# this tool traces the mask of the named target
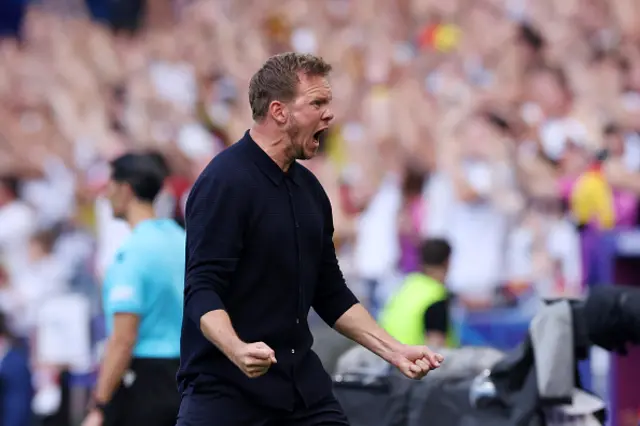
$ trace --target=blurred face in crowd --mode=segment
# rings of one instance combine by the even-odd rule
[[[133,198],[133,194],[128,184],[122,182],[118,182],[112,178],[109,181],[107,188],[107,197],[112,207],[114,217],[121,219],[126,219],[127,210],[130,203]]]
[[[334,116],[331,108],[332,94],[331,88],[327,78],[322,76],[309,76],[301,74],[296,97],[286,105],[286,119],[285,130],[291,142],[291,157],[300,160],[308,160],[315,156],[321,143],[324,143],[328,128]]]
[[[461,135],[462,137],[463,156],[468,159],[479,160],[486,159],[491,147],[491,144],[495,142],[492,140],[494,136],[489,125],[486,120],[481,117],[472,117],[466,124]]]
[[[566,89],[562,84],[558,77],[551,72],[547,71],[539,71],[531,75],[529,83],[529,91],[531,99],[541,107],[547,116],[562,115],[564,109],[568,100],[568,93]]]

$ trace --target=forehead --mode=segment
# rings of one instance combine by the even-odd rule
[[[319,75],[309,75],[301,73],[299,75],[298,94],[300,95],[312,97],[331,97],[331,86],[327,77]]]

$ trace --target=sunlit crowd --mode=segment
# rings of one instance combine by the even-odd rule
[[[490,307],[497,288],[510,284],[545,294],[582,294],[587,264],[579,234],[584,227],[599,229],[637,225],[640,174],[640,3],[633,0],[480,0],[411,0],[391,2],[380,0],[285,0],[280,2],[205,0],[153,2],[109,15],[102,2],[41,0],[1,13],[0,71],[0,303],[14,334],[31,341],[38,334],[45,302],[72,294],[82,294],[87,304],[75,314],[91,318],[99,313],[99,285],[103,271],[129,229],[113,219],[102,192],[109,175],[108,160],[125,151],[146,151],[160,157],[171,174],[157,203],[158,214],[182,220],[191,183],[211,158],[242,135],[252,119],[247,98],[248,79],[269,55],[292,50],[317,54],[333,64],[332,87],[336,119],[321,155],[305,163],[321,180],[332,202],[340,262],[350,284],[371,303],[381,306],[405,275],[419,269],[420,243],[427,237],[446,237],[454,250],[446,286],[468,302]],[[37,388],[53,386],[51,361],[57,351],[39,348]],[[82,369],[94,362],[92,353],[77,360]],[[601,207],[601,197],[611,197],[610,207]]]

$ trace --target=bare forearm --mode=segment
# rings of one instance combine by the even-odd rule
[[[360,344],[386,361],[390,361],[391,354],[398,351],[401,344],[390,335],[381,327],[377,323],[374,319],[360,303],[354,305],[341,316],[335,323],[334,328],[340,333],[346,337]]]
[[[200,318],[200,327],[204,336],[219,349],[230,359],[234,352],[234,348],[243,343],[234,330],[230,319],[226,311],[220,309],[206,313]]]
[[[119,385],[123,377],[126,370],[130,364],[132,356],[133,344],[126,342],[121,342],[110,338],[107,343],[104,358],[100,369],[95,392],[95,398],[98,403],[106,403],[110,401],[113,394]]]

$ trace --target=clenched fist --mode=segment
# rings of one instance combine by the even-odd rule
[[[247,376],[251,378],[256,378],[265,374],[273,364],[277,363],[274,350],[262,342],[254,343],[241,343],[234,351],[231,358],[235,365]]]
[[[389,362],[401,371],[407,377],[413,379],[422,379],[430,371],[439,368],[440,364],[445,360],[442,355],[435,353],[425,346],[415,346],[403,345],[390,357]]]

